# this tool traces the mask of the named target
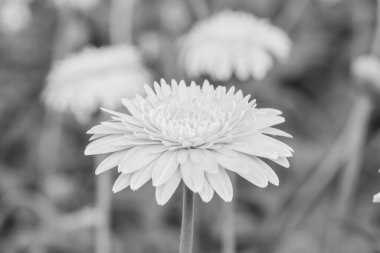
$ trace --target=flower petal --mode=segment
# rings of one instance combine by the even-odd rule
[[[241,154],[240,156],[245,162],[249,167],[249,172],[244,174],[239,173],[239,175],[251,183],[259,187],[264,188],[268,186],[268,179],[267,174],[265,171],[263,164],[257,162],[258,160],[262,161],[258,158]]]
[[[247,164],[237,155],[237,157],[232,157],[226,156],[218,152],[212,152],[212,153],[218,164],[222,166],[226,169],[239,173],[248,173],[249,169]]]
[[[173,175],[177,169],[178,168],[177,153],[176,151],[167,151],[162,154],[157,160],[157,162],[154,167],[152,172],[152,176],[153,186],[159,186],[167,182]]]
[[[152,162],[144,168],[137,171],[132,175],[130,185],[131,190],[133,190],[134,191],[138,189],[151,179],[153,169],[156,163],[156,160]]]
[[[156,187],[156,193],[155,191],[156,196],[156,200],[159,205],[163,205],[167,203],[167,201],[171,198],[181,181],[181,176],[178,169],[170,179],[169,181],[168,181],[164,184],[160,186]]]
[[[182,164],[181,165],[181,174],[186,186],[194,192],[199,192],[202,190],[205,179],[204,170],[205,169],[201,168],[199,164],[194,163],[190,160],[189,159],[186,163]]]
[[[204,157],[202,162],[200,165],[205,171],[205,172],[209,173],[214,174],[219,172],[219,167],[217,162],[211,151],[207,150],[203,150],[204,154]]]
[[[116,152],[110,155],[101,162],[97,167],[95,171],[95,174],[98,175],[113,168],[117,166],[124,155],[125,155],[126,151],[118,151],[120,152]]]
[[[217,194],[225,201],[228,202],[232,201],[233,193],[233,187],[230,179],[225,169],[224,168],[220,168],[219,173],[215,174],[212,174],[206,173],[206,178],[207,176],[208,181]]]
[[[117,151],[125,149],[129,147],[130,146],[122,146],[124,145],[117,146],[112,143],[123,140],[123,136],[121,135],[109,135],[111,136],[106,136],[95,140],[88,144],[85,150],[84,154],[87,155],[94,155],[108,153]]]
[[[191,161],[195,163],[199,163],[202,162],[203,158],[203,152],[201,150],[197,149],[189,149],[189,153]]]
[[[178,150],[177,153],[177,159],[178,163],[182,164],[186,162],[188,158],[189,154],[189,153],[188,149],[180,149],[182,150]]]
[[[286,168],[289,168],[290,166],[290,164],[287,158],[283,157],[279,157],[278,159],[269,159],[272,161]]]
[[[160,156],[160,153],[156,153],[146,152],[149,150],[149,146],[145,147],[146,146],[138,146],[129,150],[125,155],[119,164],[119,172],[124,172],[122,173],[128,174],[136,171],[146,166],[151,162],[156,159]]]
[[[208,179],[205,179],[204,185],[202,191],[199,192],[199,194],[202,200],[207,203],[208,202],[211,200],[214,194],[214,189],[213,189],[208,181]]]
[[[131,174],[126,174],[122,173],[116,180],[113,186],[112,190],[115,194],[116,193],[124,189],[130,185]]]
[[[262,129],[285,122],[285,121],[284,117],[280,116],[270,115],[256,115],[256,119],[255,120],[252,124],[249,129],[252,130],[258,130]]]
[[[263,129],[261,132],[265,134],[269,134],[269,135],[285,137],[289,138],[293,138],[293,136],[279,129],[274,128],[270,127]]]

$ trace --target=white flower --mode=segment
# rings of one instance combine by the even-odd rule
[[[142,64],[142,60],[137,49],[128,45],[115,46],[100,48],[88,48],[77,54],[70,56],[54,65],[49,75],[47,85],[43,93],[43,98],[46,105],[52,109],[61,112],[72,112],[80,122],[88,122],[100,106],[116,109],[120,106],[120,99],[124,97],[133,97],[137,94],[144,94],[143,84],[148,83],[150,78],[149,74]]]
[[[117,192],[129,186],[135,191],[151,179],[156,191],[156,199],[159,205],[165,204],[171,197],[182,180],[189,189],[199,194],[203,201],[208,202],[213,197],[214,191],[225,201],[231,201],[233,196],[233,188],[227,171],[234,172],[259,187],[266,187],[270,183],[278,186],[279,180],[275,173],[263,159],[267,159],[286,167],[290,166],[287,158],[292,156],[292,148],[270,136],[292,137],[288,134],[272,126],[285,122],[280,111],[273,109],[257,109],[255,100],[249,101],[250,96],[243,97],[242,91],[235,92],[234,86],[227,91],[225,87],[214,87],[206,80],[201,87],[192,82],[188,88],[183,81],[178,83],[173,80],[170,85],[161,79],[161,85],[155,82],[153,91],[149,86],[145,86],[147,97],[138,96],[134,99],[123,99],[122,103],[128,110],[131,115],[103,109],[112,115],[112,120],[100,124],[90,129],[88,133],[93,135],[85,151],[85,155],[93,155],[111,153],[96,169],[96,175],[117,166],[120,174],[114,185],[113,191]]]
[[[378,57],[377,56],[369,55],[363,55],[354,60],[354,61],[352,65],[352,72],[355,77],[359,80],[362,81],[379,86],[380,86],[380,61]]]
[[[87,11],[95,7],[100,1],[101,0],[53,0],[54,3],[57,7],[62,8],[68,8],[81,11]]]
[[[373,202],[378,203],[380,203],[380,193],[376,193],[378,194],[374,195],[373,200]]]
[[[27,28],[30,24],[32,20],[32,15],[29,4],[30,0],[6,0],[2,5],[0,11],[0,27],[3,32],[12,33],[17,33]]]
[[[291,42],[286,34],[281,29],[270,24],[265,20],[256,17],[249,13],[238,11],[224,11],[209,18],[201,21],[180,41],[181,49],[180,60],[184,66],[185,71],[189,76],[194,77],[204,74],[208,75],[214,79],[226,81],[234,74],[240,80],[244,81],[251,77],[257,79],[263,79],[273,64],[274,58],[283,59],[289,55],[291,46]]]

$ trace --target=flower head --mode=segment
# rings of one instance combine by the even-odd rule
[[[291,46],[291,42],[287,35],[279,28],[270,24],[265,20],[259,19],[251,14],[240,11],[224,11],[210,18],[200,21],[180,42],[182,48],[181,59],[185,70],[189,76],[198,76],[204,74],[208,75],[217,80],[227,81],[234,74],[240,80],[246,80],[251,77],[257,79],[263,79],[268,71],[273,65],[274,58],[282,59],[288,56]]]
[[[227,90],[219,85],[216,89],[206,80],[201,88],[193,82],[187,87],[183,81],[178,83],[174,80],[169,85],[162,79],[161,84],[155,83],[154,90],[145,85],[147,97],[143,98],[137,95],[135,99],[123,99],[122,103],[128,110],[131,115],[107,110],[112,116],[112,120],[100,124],[90,129],[88,133],[93,135],[85,151],[85,155],[111,153],[96,169],[97,174],[104,172],[117,166],[120,174],[113,187],[113,191],[117,192],[129,186],[132,190],[136,190],[151,179],[156,191],[156,199],[159,205],[165,204],[171,197],[182,180],[194,193],[198,193],[205,202],[210,201],[215,191],[224,201],[231,201],[233,196],[233,188],[227,171],[234,172],[259,187],[266,187],[270,183],[278,185],[279,181],[276,175],[263,159],[267,159],[286,167],[290,166],[286,157],[292,157],[292,148],[270,136],[277,136],[291,137],[287,133],[272,127],[284,121],[280,111],[272,109],[258,109],[254,100],[249,101],[250,96],[243,97],[241,90],[235,93],[235,87]]]
[[[47,85],[43,93],[43,98],[46,105],[55,110],[62,112],[71,111],[80,122],[85,122],[90,120],[92,115],[97,111],[99,107],[104,107],[115,109],[119,107],[121,98],[125,97],[129,98],[144,92],[143,85],[149,81],[149,74],[142,64],[142,60],[138,52],[134,47],[126,45],[121,45],[96,49],[97,48],[88,48],[78,54],[70,56],[54,65],[49,75]]]

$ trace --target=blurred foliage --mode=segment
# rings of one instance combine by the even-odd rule
[[[343,0],[333,5],[317,0],[253,0],[224,1],[210,0],[205,2],[211,13],[226,7],[249,11],[260,17],[264,17],[288,31],[295,45],[289,61],[277,65],[268,78],[260,82],[232,82],[246,93],[253,93],[261,107],[272,107],[282,109],[288,121],[282,127],[295,136],[290,142],[296,152],[290,169],[277,169],[281,182],[280,186],[258,189],[242,180],[238,182],[236,209],[237,249],[241,253],[256,252],[306,253],[329,252],[330,244],[339,243],[339,251],[347,253],[380,252],[380,207],[371,202],[373,194],[380,190],[380,175],[376,172],[380,166],[380,115],[378,94],[374,94],[374,106],[364,146],[360,151],[363,155],[359,174],[350,185],[349,204],[341,224],[334,218],[341,202],[342,169],[333,175],[324,175],[328,182],[324,188],[308,189],[307,193],[320,192],[302,197],[301,202],[293,201],[303,183],[313,178],[318,165],[332,152],[331,148],[345,127],[358,93],[349,71],[351,58],[368,51],[375,22],[375,0]],[[80,126],[71,115],[56,115],[46,111],[40,101],[40,94],[45,82],[45,77],[56,54],[57,39],[65,40],[63,52],[75,51],[87,44],[99,46],[108,44],[108,25],[109,1],[103,1],[90,13],[76,12],[69,13],[69,28],[65,34],[59,34],[59,13],[49,1],[35,0],[31,3],[32,21],[29,28],[15,34],[1,33],[0,39],[0,252],[29,252],[34,253],[93,252],[94,194],[93,160],[82,155],[88,138],[84,134],[89,126]],[[180,193],[175,196],[165,207],[159,207],[154,200],[154,189],[148,185],[136,192],[124,191],[113,196],[113,239],[115,252],[176,252],[180,222]],[[177,77],[175,40],[185,33],[204,13],[195,7],[200,0],[165,0],[161,1],[139,0],[133,18],[133,41],[142,51],[146,61],[156,79]],[[208,204],[197,201],[195,252],[220,252],[220,208],[224,203],[217,197]],[[331,242],[331,231],[340,231],[339,242]],[[333,162],[328,169],[335,170]],[[336,150],[344,151],[343,145]]]

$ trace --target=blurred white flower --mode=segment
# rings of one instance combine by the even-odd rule
[[[380,85],[380,61],[378,57],[373,55],[362,55],[354,60],[352,64],[352,74],[359,80],[379,87]]]
[[[380,203],[380,193],[376,193],[378,194],[374,195],[373,200],[373,202],[378,203]]]
[[[225,87],[214,87],[206,80],[201,87],[192,82],[189,87],[182,81],[178,83],[173,80],[170,85],[161,79],[161,85],[155,82],[153,91],[149,86],[145,86],[147,97],[138,96],[134,99],[123,99],[122,102],[131,115],[103,109],[112,115],[112,120],[100,124],[90,129],[88,133],[93,135],[85,151],[85,155],[93,155],[111,153],[96,169],[96,175],[117,166],[120,174],[113,187],[113,191],[117,192],[129,186],[135,191],[151,179],[156,191],[156,200],[159,205],[164,205],[171,197],[182,180],[189,189],[198,194],[206,203],[212,199],[214,191],[225,201],[231,201],[233,196],[233,187],[227,172],[234,172],[258,187],[266,187],[269,182],[275,185],[280,184],[277,175],[262,159],[267,159],[286,167],[290,166],[287,158],[292,156],[293,149],[270,136],[292,136],[272,126],[285,122],[280,111],[273,109],[257,109],[255,100],[249,101],[250,96],[243,97],[242,91],[235,92],[234,86],[227,91]]]
[[[194,77],[204,74],[208,75],[214,79],[225,81],[231,78],[233,74],[240,80],[244,81],[251,77],[259,80],[264,78],[269,70],[272,66],[275,58],[280,60],[285,58],[289,55],[291,47],[291,42],[287,35],[279,28],[272,25],[265,20],[256,17],[249,13],[238,11],[231,11],[227,10],[207,19],[201,21],[180,41],[181,51],[180,60],[183,65],[185,71],[189,76]]]
[[[29,5],[31,0],[7,0],[2,3],[0,11],[0,27],[3,32],[10,33],[17,33],[22,31],[26,29],[30,24],[32,20],[32,15],[31,10]]]
[[[59,8],[68,8],[81,11],[87,11],[95,7],[100,1],[101,0],[53,0],[54,4]]]
[[[325,4],[333,5],[338,3],[343,1],[341,0],[319,0]]]
[[[101,48],[88,48],[77,54],[70,56],[63,60],[55,63],[48,77],[47,85],[43,93],[43,98],[46,105],[51,109],[62,112],[72,112],[80,122],[88,122],[100,106],[115,109],[119,107],[121,98],[129,98],[144,93],[143,85],[149,82],[151,76],[143,65],[139,52],[133,46],[125,45],[120,45]]]

